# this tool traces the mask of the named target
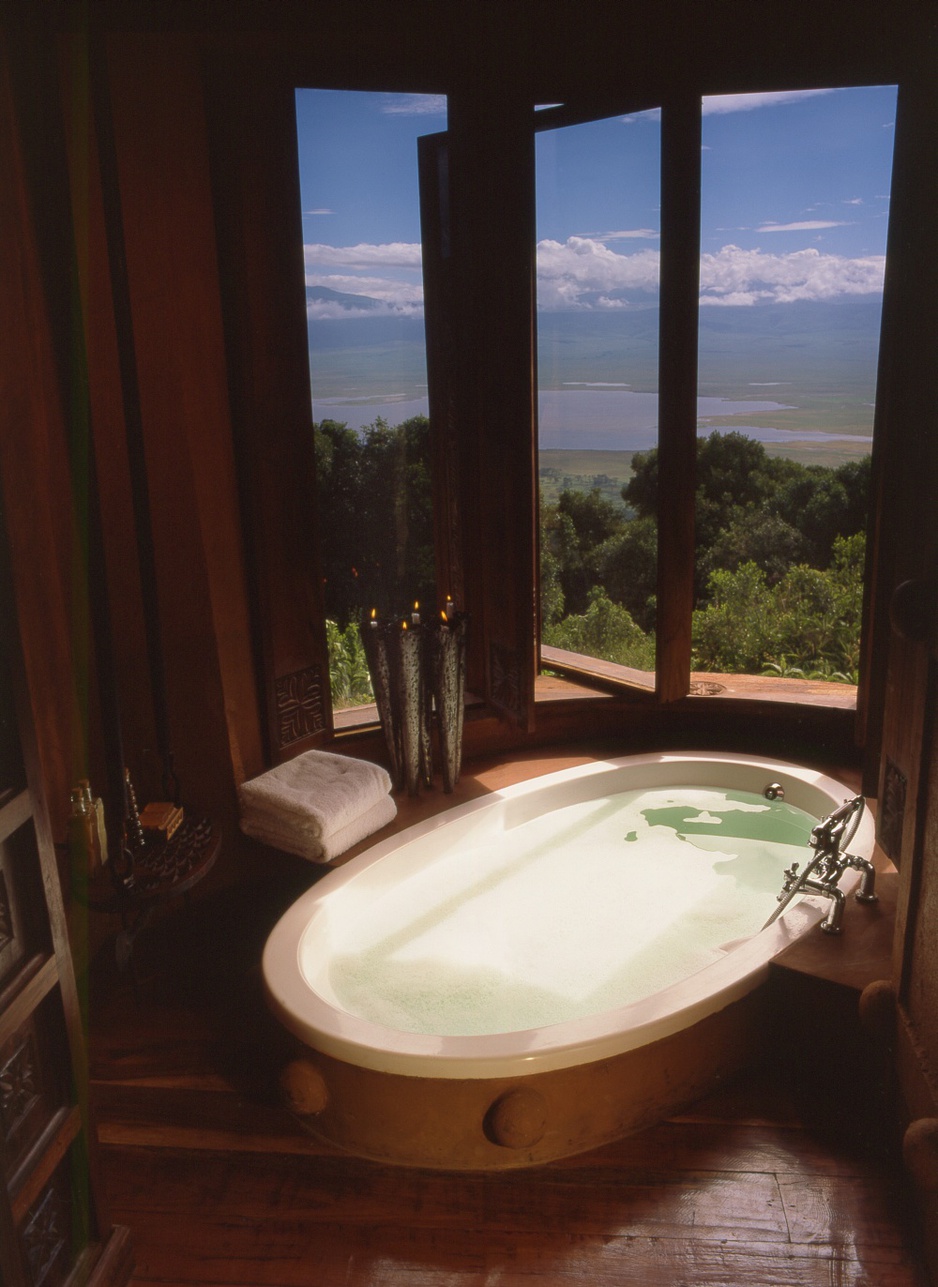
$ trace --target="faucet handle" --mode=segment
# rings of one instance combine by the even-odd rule
[[[799,863],[795,861],[791,866],[784,871],[785,880],[781,892],[778,896],[778,901],[781,901],[784,896],[789,893],[797,882],[798,877]]]

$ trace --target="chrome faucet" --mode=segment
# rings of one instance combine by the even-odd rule
[[[779,905],[765,923],[764,929],[777,919],[798,894],[807,892],[821,895],[831,900],[831,907],[820,927],[825,933],[840,934],[846,894],[839,887],[839,881],[848,867],[861,872],[860,884],[855,896],[858,902],[871,903],[877,900],[875,889],[875,870],[870,860],[848,853],[846,847],[857,830],[865,805],[864,796],[858,795],[840,806],[813,828],[809,844],[816,851],[814,856],[801,873],[797,862],[785,871],[785,880],[778,896]]]

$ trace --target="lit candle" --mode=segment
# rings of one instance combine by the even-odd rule
[[[419,601],[414,601],[414,609],[411,615],[411,623],[416,626],[420,624]]]
[[[377,629],[378,624],[376,618],[376,608],[372,608],[370,615],[370,626],[373,630]]]

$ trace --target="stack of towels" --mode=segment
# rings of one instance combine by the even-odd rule
[[[302,754],[239,786],[242,831],[263,843],[316,862],[329,862],[362,839],[389,823],[398,812],[390,795],[391,779],[381,766],[362,760],[314,750]]]

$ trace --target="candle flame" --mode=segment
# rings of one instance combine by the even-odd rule
[[[376,619],[376,608],[372,607],[370,614],[371,621]]]

